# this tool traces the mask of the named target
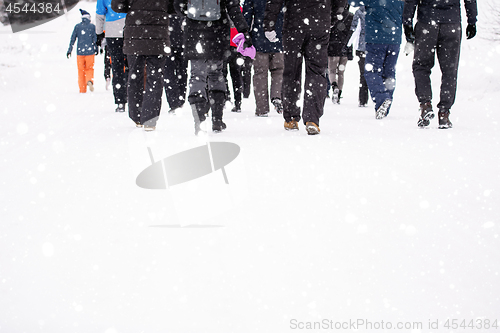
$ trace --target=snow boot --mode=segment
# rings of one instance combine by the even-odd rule
[[[106,81],[106,90],[109,90],[109,87],[111,83],[111,78],[107,78]]]
[[[271,101],[271,102],[275,108],[275,109],[278,114],[282,114],[283,112],[283,106],[282,102],[280,98],[273,98]]]
[[[285,130],[291,131],[292,130],[297,130],[299,129],[298,124],[299,123],[295,120],[287,121],[285,120],[284,126]]]
[[[420,108],[421,114],[419,119],[417,123],[418,127],[422,128],[430,125],[430,120],[434,118],[434,113],[432,109],[432,105],[431,102],[420,103]]]
[[[316,135],[320,133],[320,130],[318,125],[313,122],[306,122],[306,130],[309,136],[310,135]]]
[[[241,101],[235,101],[235,105],[231,111],[232,112],[240,113],[242,112],[241,107]]]
[[[115,112],[125,112],[125,105],[120,103],[121,104],[117,104],[117,109],[116,107]]]
[[[255,114],[256,117],[268,117],[268,112],[260,112],[256,111]]]
[[[226,129],[226,124],[222,121],[224,105],[225,105],[225,93],[222,91],[215,90],[209,92],[210,100],[210,105],[212,112],[212,130],[217,133],[222,131]]]
[[[452,128],[452,124],[449,118],[450,111],[445,109],[442,109],[438,111],[439,127],[441,129],[445,129]]]
[[[340,95],[339,94],[340,91],[336,83],[333,83],[332,86],[333,88],[332,101],[334,104],[338,104],[339,102]]]
[[[376,119],[381,119],[387,116],[389,110],[390,104],[391,106],[392,100],[390,99],[386,99],[379,107],[376,111]]]
[[[90,91],[93,92],[94,90],[94,86],[92,81],[88,81],[87,83],[87,87],[88,86]]]

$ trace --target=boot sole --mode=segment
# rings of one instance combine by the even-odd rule
[[[430,125],[430,120],[432,120],[433,119],[435,115],[433,112],[430,112],[423,117],[425,118],[420,118],[417,123],[418,127],[422,128],[426,127]]]

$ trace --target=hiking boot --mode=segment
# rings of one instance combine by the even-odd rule
[[[274,106],[276,111],[278,114],[282,114],[283,112],[283,106],[282,102],[280,98],[273,98],[271,102]]]
[[[310,135],[315,135],[320,133],[320,130],[318,125],[317,125],[313,122],[306,122],[306,130],[309,136]]]
[[[439,127],[441,129],[445,129],[452,128],[452,124],[449,118],[450,111],[448,110],[442,109],[438,111]]]
[[[212,119],[212,128],[213,132],[218,133],[219,133],[226,129],[226,124],[220,119]]]
[[[296,120],[292,120],[290,121],[285,121],[284,126],[285,130],[299,130],[298,123]]]
[[[268,112],[256,112],[255,115],[257,117],[268,117]]]
[[[335,85],[334,89],[333,87],[332,102],[335,104],[339,104],[340,95],[340,91],[338,87],[338,86]]]
[[[431,102],[420,103],[420,108],[421,114],[419,119],[417,123],[418,127],[422,128],[430,125],[430,120],[434,118],[434,113],[432,109],[432,105]]]
[[[109,87],[111,83],[111,78],[107,78],[106,81],[106,87],[105,85],[107,91],[108,89],[109,91]]]
[[[137,128],[141,128],[144,126],[139,122],[135,122]]]
[[[156,128],[155,126],[148,125],[144,125],[144,130],[148,132],[154,131]]]
[[[376,111],[376,119],[381,119],[387,116],[389,109],[390,106],[392,102],[392,100],[388,99],[386,99],[380,106]]]
[[[121,104],[117,104],[117,109],[116,107],[115,112],[125,112],[125,105],[120,103]]]
[[[87,84],[88,87],[91,92],[95,91],[94,90],[94,86],[92,81],[88,81]]]
[[[236,100],[235,105],[231,111],[232,112],[240,113],[242,112],[241,107],[241,101],[237,101]]]

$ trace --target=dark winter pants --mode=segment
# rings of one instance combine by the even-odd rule
[[[104,76],[106,80],[109,78],[111,78],[111,58],[109,54],[108,48],[107,46],[103,49],[105,49],[104,56]]]
[[[242,76],[243,92],[243,97],[245,98],[249,98],[250,94],[252,78],[252,71],[251,73],[253,61],[250,57],[244,57],[244,61],[245,61],[241,72]]]
[[[269,72],[271,75],[271,86],[270,90],[271,100],[277,98],[282,99],[282,87],[284,64],[284,57],[283,53],[265,53],[257,52],[254,61],[254,75],[253,79],[254,89],[254,93],[256,104],[256,113],[262,114],[265,113],[269,113]]]
[[[182,107],[185,101],[187,82],[187,70],[188,62],[183,55],[183,48],[176,48],[172,47],[171,49],[172,53],[166,57],[163,75],[164,79],[164,87],[168,103],[171,109],[174,109]]]
[[[226,85],[223,73],[223,60],[191,60],[191,70],[189,84],[190,90],[188,99],[191,105],[192,104],[209,100],[207,91],[221,91],[226,93]]]
[[[356,54],[359,58],[358,63],[360,75],[359,94],[359,104],[362,105],[366,105],[368,101],[368,88],[366,80],[364,75],[365,69],[365,56],[366,58],[365,52],[361,51],[356,51]]]
[[[128,55],[129,70],[128,91],[129,116],[134,122],[149,126],[155,126],[160,113],[162,96],[163,80],[163,70],[166,56],[160,55]],[[144,84],[145,72],[146,71],[146,82]]]
[[[366,43],[366,50],[365,78],[373,100],[375,104],[375,110],[377,110],[386,99],[391,99],[392,101],[396,83],[396,65],[400,49],[400,44],[378,44]]]
[[[294,30],[292,31],[284,31],[283,36],[284,58],[284,63],[283,84],[282,89],[284,110],[283,113],[284,118],[287,122],[293,120],[300,121],[301,117],[298,103],[301,93],[302,62],[304,57],[306,71],[305,76],[304,99],[302,119],[304,123],[309,122],[313,122],[319,125],[319,119],[323,115],[325,99],[327,92],[327,81],[325,75],[327,70],[328,56],[327,51],[329,39],[329,31]]]
[[[415,89],[416,95],[420,103],[430,102],[432,99],[432,95],[430,75],[435,62],[435,53],[437,56],[442,74],[440,97],[440,101],[437,105],[439,109],[449,110],[454,103],[455,99],[457,84],[457,76],[459,61],[461,38],[461,23],[452,23],[431,25],[418,22],[415,27],[415,51],[413,63],[413,71],[415,82]]]
[[[111,57],[111,61],[113,77],[112,81],[115,104],[123,104],[127,103],[127,85],[128,71],[127,56],[123,52],[123,38],[106,38],[106,44],[109,51]]]
[[[243,87],[242,76],[242,66],[244,62],[243,57],[236,49],[235,47],[230,47],[230,55],[227,59],[224,64],[223,70],[224,76],[227,81],[227,65],[229,65],[229,71],[231,78],[233,88],[234,98],[236,104],[240,103],[241,105]]]

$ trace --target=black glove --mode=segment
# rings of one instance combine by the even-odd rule
[[[476,25],[474,24],[468,24],[466,29],[466,33],[467,39],[471,39],[475,36],[477,31],[476,29]]]
[[[71,52],[67,52],[67,58],[69,59],[71,55]]]
[[[412,43],[416,42],[415,41],[415,36],[413,28],[411,25],[404,25],[404,31],[407,42]]]
[[[245,40],[244,45],[243,43],[244,48],[248,48],[252,46],[253,46],[252,40],[250,34],[247,32],[244,33]]]
[[[102,34],[97,34],[97,40],[96,45],[100,47],[102,42],[104,38],[104,33],[100,33]]]

